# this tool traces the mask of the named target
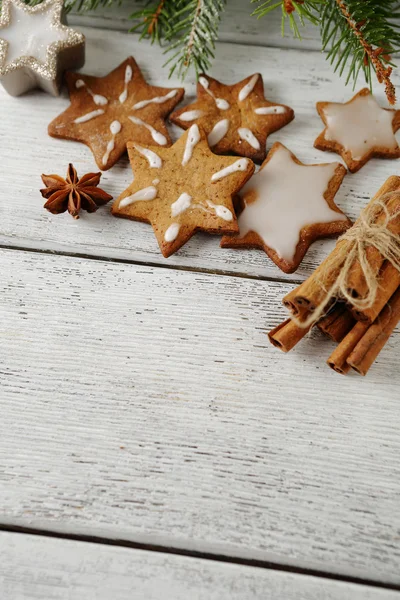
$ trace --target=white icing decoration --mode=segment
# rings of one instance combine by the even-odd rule
[[[265,115],[282,114],[286,113],[287,109],[283,106],[267,106],[263,107],[255,108],[254,112],[259,115]]]
[[[161,182],[160,181],[159,179],[155,179],[152,181],[153,185],[157,185]]]
[[[135,144],[134,146],[136,150],[146,157],[148,161],[151,168],[161,168],[162,166],[162,160],[155,152],[148,149]]]
[[[179,196],[179,197],[171,206],[171,217],[175,217],[184,212],[189,208],[191,204],[192,198],[190,195],[185,192]]]
[[[216,104],[217,107],[221,110],[226,110],[230,108],[230,103],[225,100],[220,98],[216,98],[214,94],[209,88],[209,82],[206,78],[201,76],[198,80],[200,84],[205,90],[214,100]]]
[[[238,100],[240,101],[244,101],[249,95],[253,90],[256,83],[259,77],[259,74],[254,74],[249,81],[240,91],[238,96]]]
[[[233,215],[231,211],[229,209],[222,205],[217,205],[212,202],[209,200],[207,200],[207,205],[214,209],[217,216],[227,221],[229,221],[233,220]]]
[[[208,136],[208,142],[210,147],[212,147],[219,143],[229,130],[230,123],[229,119],[223,119],[216,123],[211,131]]]
[[[114,150],[115,146],[115,136],[121,131],[122,127],[120,122],[115,120],[110,125],[110,131],[112,135],[112,139],[108,142],[106,151],[102,159],[103,165],[106,165],[108,161],[110,155],[113,150]]]
[[[190,160],[192,156],[194,147],[197,145],[201,138],[200,133],[198,126],[195,124],[189,128],[185,148],[182,161],[182,166],[187,165]]]
[[[180,120],[185,122],[190,121],[192,121],[201,117],[204,113],[204,111],[200,110],[191,110],[185,112],[181,114],[179,118]]]
[[[89,121],[98,116],[102,115],[105,111],[102,109],[98,109],[81,116],[75,119],[73,122],[77,124],[84,123]]]
[[[295,164],[287,148],[279,147],[262,169],[249,180],[239,193],[244,200],[245,207],[238,219],[241,238],[251,231],[258,234],[267,246],[276,251],[281,258],[292,262],[294,257],[302,228],[313,223],[325,223],[346,220],[346,216],[331,209],[325,200],[324,195],[331,179],[334,175],[338,163],[311,167]],[[252,202],[246,203],[247,197]]]
[[[82,79],[78,79],[75,84],[75,87],[78,89],[85,87],[86,91],[91,95],[96,105],[103,106],[108,104],[108,99],[105,97],[101,95],[97,94],[94,93]]]
[[[168,228],[165,233],[164,238],[166,242],[172,242],[177,238],[180,228],[180,224],[178,223],[172,223]]]
[[[149,186],[142,189],[129,196],[125,197],[119,204],[119,208],[123,208],[133,203],[140,201],[150,201],[155,199],[157,195],[157,189],[153,186]]]
[[[201,76],[198,81],[199,81],[200,85],[210,94],[211,93],[209,89],[209,82],[206,78]]]
[[[249,164],[249,159],[241,158],[232,164],[217,172],[212,175],[211,180],[213,182],[219,181],[221,179],[235,172],[242,171],[246,171]]]
[[[26,11],[15,3],[9,2],[7,7],[10,14],[9,24],[0,26],[0,39],[4,40],[7,44],[6,55],[5,54],[6,62],[4,66],[8,65],[22,57],[32,57],[42,64],[48,66],[49,62],[49,50],[54,43],[66,41],[68,37],[68,32],[55,23],[57,20],[57,7],[52,8],[51,6],[46,10],[35,14]]]
[[[112,139],[108,142],[107,146],[105,154],[104,154],[102,159],[103,165],[106,165],[110,155],[113,150],[114,150],[115,146],[115,141],[116,140]]]
[[[119,98],[120,104],[124,103],[127,99],[128,95],[128,85],[132,79],[133,72],[132,71],[132,67],[129,65],[127,65],[125,71],[124,85],[124,89],[122,93],[120,94]]]
[[[145,127],[150,133],[153,140],[160,145],[165,145],[167,144],[167,140],[165,136],[160,132],[156,131],[152,126],[145,122],[141,119],[133,116],[129,116],[130,120],[137,125]]]
[[[112,122],[110,126],[110,130],[113,135],[117,135],[121,131],[122,127],[120,122],[116,120]]]
[[[254,149],[259,150],[261,146],[259,142],[251,130],[247,128],[238,128],[238,134],[241,139],[245,141],[254,148]]]
[[[133,106],[133,110],[137,110],[143,108],[152,103],[159,104],[163,103],[172,98],[175,97],[178,92],[178,90],[172,90],[167,94],[163,96],[155,97],[151,99],[141,101],[137,103]]]
[[[227,110],[230,108],[230,104],[225,99],[219,98],[217,98],[215,99],[216,105],[220,110]]]
[[[233,214],[229,209],[222,205],[218,205],[207,199],[207,204],[212,210],[208,209],[202,205],[197,203],[192,204],[192,197],[188,193],[184,192],[179,197],[171,206],[171,216],[176,217],[190,208],[194,209],[198,209],[211,214],[215,212],[216,216],[230,222],[233,218]]]
[[[381,108],[371,94],[364,96],[359,96],[347,104],[330,103],[324,107],[323,111],[326,119],[327,127],[325,134],[325,139],[331,141],[337,141],[349,152],[354,160],[359,160],[374,147],[378,146],[393,150],[398,146],[393,131],[392,123],[395,113]]]

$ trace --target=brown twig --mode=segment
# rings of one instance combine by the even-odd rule
[[[385,84],[385,90],[388,100],[391,105],[394,105],[396,101],[395,88],[390,78],[392,73],[392,69],[390,66],[385,67],[380,56],[384,57],[385,50],[382,48],[378,48],[374,49],[365,39],[362,33],[361,29],[365,22],[355,23],[348,10],[344,1],[345,0],[336,0],[338,6],[342,13],[364,50],[364,64],[367,65],[369,60],[373,64],[378,81]]]
[[[296,9],[293,3],[293,0],[284,0],[284,8],[285,12],[289,15],[296,10]],[[297,0],[297,4],[303,4],[304,2],[304,0]]]
[[[165,0],[160,0],[158,4],[157,8],[151,17],[149,17],[149,23],[148,28],[147,30],[149,35],[153,35],[154,31],[156,27],[162,10],[165,3]]]

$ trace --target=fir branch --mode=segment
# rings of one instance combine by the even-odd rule
[[[226,0],[158,0],[147,7],[133,14],[131,18],[138,18],[142,21],[134,26],[131,30],[141,31],[141,37],[149,37],[154,41],[163,38],[168,44],[166,52],[172,54],[165,65],[170,65],[170,77],[176,70],[180,77],[184,78],[190,68],[194,68],[197,74],[208,69],[214,56],[215,41],[218,36],[218,27],[221,15],[225,7]]]
[[[129,30],[135,32],[139,31],[141,34],[140,39],[146,37],[150,38],[152,42],[157,41],[161,44],[161,40],[169,35],[171,29],[171,25],[175,18],[176,4],[175,0],[157,0],[154,2],[148,2],[146,7],[137,11],[130,15],[130,19],[137,19],[140,21]]]
[[[272,11],[276,9],[280,8],[282,13],[282,35],[284,35],[286,18],[288,19],[290,27],[295,38],[301,39],[301,33],[298,26],[298,22],[304,27],[306,20],[315,25],[319,25],[319,7],[327,1],[325,0],[251,0],[252,3],[258,3],[261,5],[256,8],[252,14],[258,18],[264,17]]]
[[[171,31],[167,38],[171,42],[167,52],[174,52],[166,64],[172,64],[170,71],[170,77],[176,69],[179,76],[184,78],[190,68],[194,68],[197,75],[201,72],[208,70],[214,57],[215,42],[218,37],[218,29],[221,16],[227,0],[177,0],[177,19],[173,24]]]
[[[399,0],[386,0],[382,3],[375,0],[328,0],[321,11],[321,34],[324,50],[329,46],[327,57],[341,76],[347,65],[348,71],[346,84],[352,79],[355,86],[359,73],[363,71],[368,85],[372,88],[372,72],[375,71],[378,81],[384,84],[387,97],[390,104],[395,104],[395,88],[390,78],[392,71],[391,55],[399,51],[400,45],[400,36],[397,25],[390,20],[400,17],[396,12],[399,7]]]
[[[150,36],[156,36],[156,33],[158,29],[158,25],[160,18],[161,13],[162,13],[165,2],[165,0],[160,0],[157,7],[155,11],[152,15],[150,21],[149,19],[147,31]]]

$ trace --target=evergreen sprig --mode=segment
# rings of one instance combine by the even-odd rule
[[[301,0],[297,1],[293,0],[251,0],[252,3],[257,3],[260,5],[251,13],[258,18],[264,17],[274,10],[281,8],[282,16],[282,35],[284,35],[286,19],[288,22],[295,38],[301,39],[301,33],[297,22],[304,27],[306,20],[315,25],[319,25],[319,6],[327,0]]]
[[[399,51],[400,43],[399,26],[391,20],[399,17],[399,0],[386,0],[382,1],[370,0],[329,0],[322,8],[320,15],[320,21],[323,50],[328,49],[327,57],[336,69],[342,76],[347,66],[347,73],[346,84],[352,79],[354,86],[362,69],[368,86],[372,87],[372,71],[375,71],[378,81],[385,84],[385,88],[388,99],[392,105],[395,101],[395,90],[390,78],[392,70],[391,57]]]
[[[149,37],[154,41],[163,37],[168,45],[166,49],[166,53],[172,53],[166,64],[171,65],[170,76],[176,71],[180,77],[184,78],[188,70],[193,67],[197,74],[208,69],[214,56],[215,42],[218,36],[218,28],[220,19],[225,6],[226,0],[160,0],[133,14],[131,18],[138,18],[142,21],[132,29],[141,31],[141,37]]]
[[[131,33],[139,31],[141,34],[140,39],[147,37],[151,39],[152,43],[156,41],[160,43],[162,39],[168,38],[172,30],[171,26],[176,17],[176,4],[174,0],[158,0],[154,2],[148,2],[146,7],[131,14],[130,19],[139,21],[135,26],[130,29]]]

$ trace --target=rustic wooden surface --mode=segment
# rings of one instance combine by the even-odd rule
[[[307,276],[332,247],[332,242],[315,243],[297,274],[285,276],[261,253],[218,249],[218,238],[198,234],[174,258],[162,259],[150,226],[110,218],[108,206],[76,222],[67,215],[54,217],[41,209],[40,172],[64,172],[70,159],[82,173],[94,168],[93,158],[84,146],[46,137],[46,124],[68,104],[66,96],[57,100],[36,92],[14,100],[0,90],[1,122],[0,232],[2,287],[0,311],[0,478],[0,528],[49,531],[55,534],[118,540],[139,550],[5,532],[0,535],[0,597],[15,600],[37,598],[83,598],[126,598],[133,585],[140,598],[286,598],[377,598],[400,597],[399,592],[348,583],[348,579],[400,590],[400,514],[398,329],[366,379],[338,376],[323,365],[333,346],[316,332],[289,356],[269,346],[265,332],[285,316],[280,300],[293,284]],[[329,70],[310,30],[301,53],[285,40],[278,50],[278,37],[262,39],[260,25],[227,13],[212,75],[231,82],[258,70],[263,74],[268,98],[293,106],[297,118],[286,128],[270,137],[269,146],[278,138],[306,162],[337,160],[336,156],[314,150],[312,142],[322,127],[313,107],[317,100],[349,98],[351,91]],[[87,73],[102,74],[133,53],[152,82],[167,84],[163,53],[124,33],[84,28],[87,39]],[[399,161],[373,161],[356,175],[347,175],[336,201],[353,219],[386,177],[397,172]],[[105,189],[116,196],[132,178],[127,160],[123,160],[101,180]],[[101,11],[92,17],[72,16],[73,21],[124,30],[127,4],[117,17]],[[148,552],[151,546],[219,558],[223,562]],[[194,82],[185,82],[188,103],[194,95]],[[227,563],[256,560],[259,568]],[[300,573],[270,571],[270,564]],[[247,3],[238,3],[237,10],[247,14]]]
[[[396,592],[302,575],[186,557],[72,541],[6,533],[0,533],[0,545],[4,550],[0,566],[0,585],[4,591],[3,598],[22,598],[28,600],[68,600],[72,598],[89,600],[156,600],[168,598],[179,600],[194,598],[201,600],[330,600],[397,600],[399,596]],[[160,582],[162,582],[162,596],[160,592]]]

